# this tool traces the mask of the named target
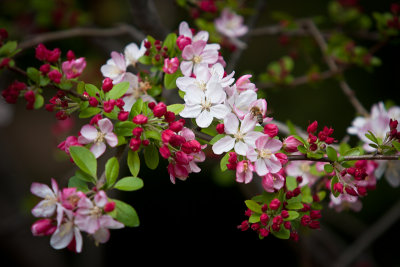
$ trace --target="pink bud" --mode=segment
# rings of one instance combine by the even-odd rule
[[[121,109],[123,109],[124,104],[125,106],[125,101],[124,103],[123,99],[117,99],[116,102],[116,106]]]
[[[125,111],[120,111],[118,115],[118,120],[122,121],[126,121],[127,120],[129,116],[129,112]]]
[[[11,59],[9,58],[4,58],[0,63],[0,69],[4,67],[8,67],[9,65],[9,63]]]
[[[182,151],[188,154],[195,153],[199,153],[197,152],[201,151],[201,144],[196,140],[191,140],[184,143],[181,148]]]
[[[143,141],[142,139],[142,143],[144,146],[148,146],[150,143],[150,141],[148,139],[144,139]]]
[[[269,235],[269,231],[265,228],[263,228],[259,230],[259,234],[263,237],[267,237]]]
[[[57,70],[53,70],[48,73],[48,75],[49,79],[55,83],[59,84],[61,82],[62,74]]]
[[[223,134],[224,132],[224,124],[220,123],[222,124],[218,124],[216,127],[216,129],[219,134]]]
[[[275,155],[278,159],[282,165],[285,165],[288,161],[287,155],[282,153],[276,153]]]
[[[290,221],[285,221],[284,223],[284,227],[289,230],[291,229],[291,225]]]
[[[53,63],[57,62],[60,57],[61,53],[61,50],[58,48],[53,49],[52,51],[48,51],[47,57],[46,60],[51,63]]]
[[[276,136],[277,135],[279,130],[278,131],[278,127],[274,124],[268,124],[264,126],[264,133],[268,135],[272,138]]]
[[[150,102],[149,104],[148,102],[148,106],[152,111],[156,105],[156,103],[154,102]]]
[[[302,143],[294,137],[292,136],[288,136],[283,142],[283,148],[286,152],[291,153],[296,152],[298,151],[297,147],[300,145],[302,145]]]
[[[321,212],[318,210],[312,210],[311,212],[310,210],[310,215],[311,219],[315,220],[321,218]]]
[[[276,198],[272,200],[270,204],[270,206],[269,204],[271,210],[276,210],[280,207],[281,203],[279,200],[280,199],[276,199]]]
[[[133,136],[138,137],[140,137],[143,131],[144,131],[143,128],[139,127],[137,127],[133,129],[132,132]]]
[[[178,135],[174,134],[176,135],[172,135],[169,141],[169,142],[172,146],[177,147],[181,146],[182,144],[186,142],[185,138],[179,135]]]
[[[242,230],[243,231],[244,231],[248,230],[250,226],[249,227],[249,222],[246,220],[242,222],[240,226],[237,227]]]
[[[104,207],[104,211],[107,212],[111,212],[115,209],[116,203],[112,201],[108,202],[107,202]]]
[[[304,226],[308,226],[310,224],[311,220],[310,216],[308,215],[303,215],[303,217],[301,219],[301,224]]]
[[[311,221],[308,226],[310,227],[308,228],[315,229],[319,229],[320,227],[320,222],[318,221]]]
[[[287,210],[283,210],[281,213],[282,218],[288,218],[289,216],[289,214]]]
[[[177,39],[176,43],[179,49],[182,50],[188,45],[191,44],[192,40],[190,38],[183,35],[180,35]]]
[[[254,223],[251,225],[251,229],[254,231],[258,231],[260,229],[260,225],[258,223]]]
[[[115,105],[115,101],[116,100],[112,101],[114,99],[108,101],[104,101],[103,103],[103,106],[104,112],[109,113],[113,111]]]
[[[159,151],[160,153],[163,158],[168,159],[171,155],[171,153],[167,145],[165,145],[161,147],[160,146]]]
[[[139,150],[141,142],[141,140],[140,139],[132,138],[130,141],[129,146],[132,151],[136,151]]]
[[[170,129],[175,132],[177,133],[183,129],[185,122],[185,120],[183,119],[179,119],[181,120],[175,121],[169,124],[169,129]]]
[[[309,125],[307,129],[307,132],[311,134],[311,133],[315,133],[317,131],[318,123],[319,122],[315,121]]]
[[[45,75],[50,72],[51,67],[50,64],[47,63],[42,65],[41,66],[39,69],[42,74]]]
[[[98,100],[94,97],[89,97],[89,105],[93,107],[97,107],[98,104]]]
[[[187,154],[182,151],[179,151],[175,153],[175,159],[177,163],[184,165],[188,165],[190,161],[194,160],[193,159],[193,156]]]
[[[163,71],[168,74],[172,74],[176,72],[179,66],[179,59],[176,57],[175,57],[171,59],[165,58],[164,62]]]
[[[90,125],[97,125],[98,121],[102,119],[103,118],[101,114],[99,114],[95,115],[92,119],[91,118]]]
[[[159,103],[155,106],[154,106],[153,110],[154,116],[159,117],[159,118],[163,116],[167,111],[167,109],[166,105],[162,102]]]
[[[51,52],[42,44],[40,44],[36,47],[35,52],[35,56],[38,60],[43,61],[45,61],[47,58],[48,53]]]
[[[165,121],[169,123],[173,122],[175,119],[175,114],[173,112],[169,111],[167,111],[164,115]]]
[[[263,213],[260,217],[260,221],[263,225],[267,225],[269,220],[269,216],[265,213]]]
[[[55,225],[53,225],[53,220],[49,219],[45,218],[47,219],[41,219],[37,221],[32,225],[31,230],[33,235],[36,236],[47,236],[53,234],[57,228],[57,226]]]
[[[111,79],[109,78],[105,78],[102,85],[102,89],[104,92],[108,92],[113,88],[113,84]]]
[[[167,129],[163,131],[161,135],[163,143],[166,144],[168,144],[172,136],[176,134],[172,131],[173,130]]]
[[[67,55],[67,60],[70,61],[75,59],[76,58],[74,52],[71,50],[68,51],[66,57]]]
[[[136,116],[135,116],[132,121],[136,124],[146,124],[148,122],[148,118],[144,115],[140,114]]]

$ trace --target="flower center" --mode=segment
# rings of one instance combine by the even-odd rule
[[[106,134],[102,132],[98,132],[97,136],[94,141],[94,143],[100,143],[104,142],[104,138]]]
[[[99,207],[95,206],[92,210],[91,208],[90,215],[98,218],[102,215],[102,211]]]
[[[309,172],[310,170],[310,166],[306,163],[304,163],[300,165],[300,170],[303,172]]]
[[[243,139],[245,135],[246,134],[244,134],[238,130],[234,135],[235,138],[239,141],[243,140]]]
[[[258,153],[261,158],[265,158],[270,159],[272,155],[272,152],[268,149],[260,149]]]
[[[198,82],[196,81],[197,86],[203,91],[206,91],[206,83],[204,82]]]
[[[67,223],[63,224],[64,227],[61,226],[60,229],[61,230],[60,233],[60,237],[62,237],[71,231],[71,229],[73,225],[72,221],[68,221]]]
[[[151,89],[152,88],[151,84],[147,81],[142,81],[140,82],[139,83],[139,87],[141,91],[145,94],[147,94],[147,90]]]
[[[248,163],[246,162],[243,163],[243,169],[245,173],[248,169]]]
[[[57,199],[54,197],[50,195],[46,195],[45,199],[46,201],[47,202],[43,205],[46,207],[55,205],[57,203]]]
[[[193,61],[196,65],[197,64],[201,63],[202,59],[202,57],[200,56],[195,56],[193,57]]]
[[[210,111],[210,108],[212,104],[211,105],[211,101],[206,98],[204,100],[203,99],[201,104],[202,108],[202,112],[204,110]]]

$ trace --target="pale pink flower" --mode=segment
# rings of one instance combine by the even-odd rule
[[[311,167],[311,165],[315,163],[311,161],[290,161],[285,167],[286,175],[296,177],[301,176],[302,178],[302,182],[298,185],[301,187],[306,185],[310,185],[314,184],[318,177],[310,173]]]
[[[144,41],[146,40],[141,41],[140,50],[136,43],[131,43],[126,46],[124,50],[124,54],[126,63],[126,67],[127,67],[131,65],[135,67],[137,62],[139,59],[139,58],[143,56],[146,51],[146,49],[144,45]]]
[[[193,69],[194,69],[203,64],[215,64],[218,59],[218,52],[219,46],[212,45],[214,46],[207,45],[206,41],[199,40],[185,47],[182,52],[182,58],[184,59],[181,63],[180,68],[182,72],[185,76],[191,76]]]
[[[180,23],[179,28],[179,36],[183,36],[187,37],[193,41],[191,42],[195,42],[201,40],[207,42],[209,37],[209,33],[206,31],[200,31],[195,35],[193,36],[192,30],[189,27],[188,23],[184,21]]]
[[[189,172],[186,166],[184,165],[172,162],[170,162],[167,168],[168,172],[170,175],[170,179],[173,184],[175,184],[175,178],[177,178],[184,181],[185,180],[186,180],[189,174]]]
[[[237,92],[233,92],[233,95],[229,98],[227,102],[238,117],[240,119],[244,119],[245,115],[249,113],[249,111],[251,104],[252,103],[257,100],[257,93],[253,91],[246,91],[239,94]]]
[[[196,122],[199,127],[203,128],[207,128],[212,122],[214,118],[223,119],[229,111],[229,108],[222,103],[225,101],[226,95],[219,83],[212,83],[208,84],[208,88],[204,91],[194,86],[190,86],[187,91],[184,97],[185,102],[185,106],[184,110],[180,114],[180,116],[186,118],[196,118]]]
[[[68,136],[65,141],[61,142],[57,147],[60,149],[65,151],[68,155],[70,154],[69,149],[69,147],[74,146],[81,146],[83,145],[78,142],[78,138],[74,136]]]
[[[215,26],[217,31],[226,36],[231,38],[238,37],[245,35],[248,31],[248,27],[243,24],[243,17],[233,12],[230,9],[226,8],[221,12],[221,16],[215,20]]]
[[[50,245],[55,249],[61,249],[66,248],[75,238],[75,251],[80,253],[82,249],[82,236],[79,229],[74,222],[73,212],[69,210],[65,210],[66,217],[64,217],[63,222],[59,225],[57,229],[53,234],[50,240]]]
[[[109,146],[114,147],[118,144],[118,139],[116,135],[112,132],[113,128],[112,122],[109,119],[105,118],[98,121],[99,130],[95,127],[89,124],[83,126],[80,131],[81,135],[78,139],[80,144],[86,144],[93,143],[90,149],[93,154],[94,154],[96,158],[100,157],[106,150],[106,146],[105,142],[107,142]]]
[[[48,218],[55,214],[55,213],[58,208],[59,196],[59,191],[57,183],[55,179],[51,179],[52,189],[48,186],[49,185],[34,182],[30,187],[31,193],[44,199],[38,203],[32,210],[32,214],[36,217],[44,217]]]
[[[255,169],[253,165],[247,160],[244,160],[237,163],[236,172],[236,181],[240,183],[244,183],[246,184],[251,182],[253,178],[253,172]]]
[[[265,191],[272,193],[273,192],[276,190],[280,190],[284,185],[285,181],[284,175],[283,177],[279,172],[277,173],[273,173],[275,174],[269,173],[262,177],[262,185]]]
[[[86,63],[85,58],[81,57],[81,58],[71,60],[63,62],[62,65],[62,70],[64,74],[65,74],[67,79],[72,79],[77,77],[81,75],[86,66]]]
[[[259,132],[253,131],[256,124],[256,122],[251,119],[249,115],[244,118],[239,128],[239,120],[233,113],[229,113],[224,119],[224,128],[227,135],[219,140],[213,145],[212,149],[215,154],[222,154],[223,152],[227,152],[234,149],[237,154],[244,156],[250,148],[254,148],[256,140],[265,134]]]
[[[362,203],[359,199],[358,197],[349,195],[350,194],[343,193],[336,197],[332,194],[330,196],[330,202],[328,207],[333,208],[337,211],[335,212],[340,212],[346,209],[352,209],[352,210],[357,212],[361,210],[362,208]]]
[[[248,150],[246,155],[249,160],[255,163],[255,167],[256,171],[259,176],[263,176],[269,173],[276,173],[280,171],[282,167],[280,160],[274,155],[282,148],[282,142],[276,139],[270,139],[268,136],[264,135],[255,140],[255,145],[256,149],[252,148]]]
[[[198,162],[204,162],[205,158],[205,154],[203,151],[207,146],[207,144],[203,144],[205,145],[201,145],[201,149],[199,152],[195,153],[191,153],[188,155],[192,156],[192,159],[187,166],[187,168],[189,173],[193,172],[198,174],[201,170],[197,165]],[[195,140],[195,135],[191,129],[185,127],[178,133],[186,139],[186,141],[190,141]]]
[[[248,74],[246,75],[244,75],[237,79],[236,84],[236,89],[239,93],[240,92],[249,90],[256,91],[258,90],[255,85],[255,84],[250,82],[250,78],[253,76]]]
[[[99,191],[94,198],[94,203],[88,198],[86,196],[81,198],[78,203],[75,219],[75,223],[79,228],[81,230],[86,232],[90,234],[95,234],[98,230],[103,228],[108,229],[117,229],[125,227],[123,224],[113,219],[111,216],[103,214],[103,207],[107,204],[108,200],[106,195],[104,191]],[[98,238],[104,240],[104,235],[103,238]]]
[[[126,64],[124,55],[113,51],[111,54],[111,59],[108,60],[106,65],[101,66],[101,71],[104,77],[107,77],[113,80],[113,83],[116,84],[122,81],[126,73]]]
[[[145,102],[157,102],[154,98],[147,94],[146,89],[147,88],[142,87],[139,81],[139,77],[133,73],[127,72],[121,82],[129,82],[129,87],[122,99],[123,99],[124,103],[125,103],[123,107],[124,111],[130,111],[134,103],[140,98]]]
[[[179,66],[179,59],[176,57],[170,59],[169,58],[165,58],[164,62],[163,71],[168,74],[172,74],[176,72]]]

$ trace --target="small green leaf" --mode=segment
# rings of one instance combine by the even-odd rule
[[[172,112],[176,115],[180,113],[184,108],[185,106],[182,104],[174,104],[167,106],[167,111],[171,111]]]
[[[296,187],[297,189],[297,183],[296,178],[291,176],[287,176],[286,179],[286,186],[287,190],[291,191],[295,189]]]
[[[132,136],[132,133],[133,129],[137,126],[131,121],[125,121],[121,122],[117,122],[115,125],[115,133],[119,136]]]
[[[324,167],[325,172],[327,173],[331,173],[334,169],[332,165],[330,164],[325,164]]]
[[[213,145],[219,140],[225,136],[227,136],[223,134],[219,134],[215,136],[209,141],[210,146],[211,145]]]
[[[39,84],[40,82],[40,78],[41,74],[40,71],[35,68],[31,67],[30,66],[27,70],[27,74],[30,80],[31,79],[35,84]]]
[[[252,200],[246,200],[245,203],[248,208],[252,211],[256,213],[260,214],[262,213],[262,209],[261,205],[260,205],[256,202]]]
[[[96,181],[93,177],[79,169],[75,172],[75,177],[83,181],[92,183],[96,183]]]
[[[290,221],[295,219],[299,217],[299,213],[295,211],[288,211],[289,215],[289,217],[285,218],[284,221]]]
[[[317,194],[320,201],[322,201],[326,196],[326,191],[319,191]]]
[[[115,182],[118,177],[119,171],[119,163],[116,157],[111,157],[107,162],[105,167],[106,181],[107,188],[110,188]]]
[[[294,139],[295,138],[304,144],[308,143],[300,136],[298,135],[293,135]]]
[[[88,149],[84,147],[76,146],[71,146],[69,149],[71,157],[75,163],[81,170],[90,175],[97,180],[97,161],[95,157],[92,152]]]
[[[143,100],[140,98],[139,97],[133,105],[130,112],[129,118],[131,121],[133,117],[141,113],[142,110],[144,105]]]
[[[17,42],[15,41],[8,41],[0,47],[0,55],[9,56],[12,52],[16,50],[17,46]]]
[[[229,153],[226,153],[223,157],[220,162],[220,165],[221,171],[226,171],[227,169],[227,165],[229,157]]]
[[[328,158],[332,161],[337,161],[338,159],[337,153],[335,149],[333,147],[329,146],[327,148],[326,146],[326,151]]]
[[[35,95],[34,109],[38,109],[42,107],[44,103],[44,99],[42,95],[38,94]]]
[[[85,88],[86,92],[90,95],[88,96],[95,97],[98,92],[99,94],[99,90],[95,85],[91,84],[85,84]]]
[[[114,187],[115,188],[119,190],[126,191],[134,191],[142,188],[143,186],[143,180],[137,177],[126,177],[124,178],[123,178],[116,183]]]
[[[113,218],[122,223],[126,226],[131,227],[138,227],[140,224],[139,218],[135,209],[130,205],[122,201],[114,199],[112,199],[116,204],[115,212],[109,214],[113,217]]]
[[[129,150],[128,154],[127,163],[132,176],[136,177],[138,174],[140,170],[140,159],[137,151],[135,151]]]
[[[88,107],[88,108],[81,110],[81,112],[79,114],[79,118],[88,118],[92,117],[97,114],[101,112],[101,109],[96,107]]]
[[[307,154],[307,150],[303,145],[299,145],[297,148],[299,152],[303,154]]]
[[[394,146],[397,151],[400,151],[400,143],[396,141],[392,141],[392,145]]]
[[[148,140],[148,138],[151,138],[152,139],[161,141],[162,139],[161,140],[161,136],[160,132],[154,131],[145,131],[144,134]]]
[[[173,89],[177,87],[176,84],[176,80],[177,78],[182,76],[182,74],[180,70],[177,70],[175,73],[171,74],[165,74],[164,79],[164,87],[167,89]]]
[[[274,236],[280,239],[289,239],[290,237],[290,230],[287,229],[282,225],[279,231],[278,232],[272,231],[271,232]]]
[[[77,86],[76,88],[77,92],[77,93],[82,95],[84,93],[85,87],[85,83],[82,81],[80,81]]]
[[[357,156],[361,155],[361,151],[360,149],[356,147],[357,148],[353,148],[347,151],[342,155],[344,156]]]
[[[90,191],[89,190],[87,183],[84,181],[75,176],[74,176],[70,178],[68,182],[68,187],[71,188],[77,188],[78,191],[86,192]]]
[[[260,214],[256,213],[257,214],[252,214],[249,218],[249,223],[255,223],[260,222]]]
[[[169,34],[168,34],[163,43],[163,47],[164,46],[168,48],[168,53],[173,52],[176,44],[177,36],[175,33],[171,33]]]
[[[290,204],[286,205],[286,209],[291,210],[295,210],[302,209],[304,208],[303,204],[302,204],[298,202],[293,202],[295,203],[288,203]]]
[[[159,161],[159,156],[158,151],[155,145],[153,144],[148,145],[150,146],[145,147],[144,152],[145,164],[146,162],[147,167],[153,170],[157,168]]]
[[[331,191],[334,196],[337,197],[340,195],[340,192],[335,191],[334,189],[334,185],[339,182],[339,180],[337,176],[334,176],[331,180]]]
[[[364,135],[374,143],[379,145],[380,143],[376,136],[370,131],[367,131],[369,132]]]
[[[113,88],[105,95],[110,99],[118,99],[124,95],[129,88],[129,82],[122,82],[113,86]]]

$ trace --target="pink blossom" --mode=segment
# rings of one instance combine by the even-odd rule
[[[286,152],[291,153],[297,152],[298,151],[297,147],[302,144],[299,140],[292,136],[288,136],[283,142],[283,148]]]
[[[357,212],[361,210],[362,208],[362,204],[358,197],[349,195],[350,194],[343,193],[345,194],[341,194],[337,197],[335,197],[332,193],[330,196],[330,202],[328,207],[333,208],[337,211],[335,212],[340,212],[346,209],[352,209],[352,210]]]
[[[111,59],[108,60],[106,65],[101,66],[101,71],[104,77],[107,77],[112,79],[114,84],[116,84],[120,82],[124,79],[126,72],[126,64],[124,55],[116,52],[112,52],[111,55]]]
[[[49,185],[34,182],[31,186],[31,193],[44,199],[38,203],[32,210],[32,214],[36,217],[47,217],[45,218],[51,217],[55,213],[58,208],[59,195],[59,191],[57,183],[55,179],[51,179],[52,189],[48,186]]]
[[[185,37],[194,42],[201,40],[207,42],[209,37],[209,33],[206,31],[199,31],[197,34],[193,36],[193,33],[189,26],[187,22],[184,21],[180,23],[179,28],[179,37]],[[182,47],[181,51],[183,49]]]
[[[57,229],[53,234],[50,240],[51,246],[55,249],[62,249],[67,247],[73,242],[75,242],[75,248],[74,248],[76,252],[80,253],[82,249],[82,236],[79,229],[74,222],[73,211],[65,210],[66,217],[63,218],[63,222],[59,225]]]
[[[254,166],[247,160],[244,160],[237,163],[236,172],[236,181],[240,183],[246,183],[244,184],[250,183],[253,177]]]
[[[215,20],[215,26],[217,31],[226,36],[231,38],[238,37],[245,35],[248,31],[248,27],[243,24],[243,17],[233,12],[230,9],[226,8],[221,12],[221,16]]]
[[[272,193],[273,192],[276,190],[280,190],[283,187],[285,180],[284,176],[282,175],[278,172],[273,174],[269,173],[266,175],[262,177],[262,185],[265,191]]]
[[[199,66],[204,64],[208,65],[209,64],[215,64],[218,59],[218,52],[219,46],[215,46],[207,47],[207,43],[205,41],[199,40],[185,47],[182,52],[182,57],[185,61],[182,61],[180,66],[182,73],[186,76],[191,76],[193,69],[195,69]]]
[[[177,163],[173,163],[171,162],[168,166],[168,172],[170,175],[170,179],[173,184],[175,184],[175,178],[177,178],[184,181],[185,180],[186,180],[189,174],[189,172],[186,166]]]
[[[73,136],[68,136],[65,141],[61,142],[57,147],[60,149],[65,151],[68,155],[70,154],[69,149],[69,147],[74,146],[82,146],[82,144],[80,144],[77,137]]]
[[[282,165],[278,158],[274,154],[279,151],[282,146],[282,142],[276,139],[270,139],[268,136],[264,135],[259,137],[255,142],[256,149],[252,148],[248,150],[246,155],[249,160],[255,163],[255,167],[256,171],[259,176],[263,176],[269,173],[275,173],[279,172],[282,167]]]
[[[47,236],[52,234],[56,231],[57,227],[54,223],[55,221],[51,219],[45,218],[47,219],[41,219],[37,221],[32,225],[31,230],[32,234],[35,236]]]
[[[310,161],[291,161],[286,165],[285,170],[287,175],[290,176],[296,177],[301,176],[303,179],[299,186],[311,185],[314,184],[318,177],[310,173],[312,162]]]
[[[175,57],[171,59],[167,58],[165,58],[164,62],[163,71],[168,74],[172,74],[176,72],[179,66],[179,59],[176,57]]]
[[[238,92],[246,91],[249,90],[256,91],[258,90],[255,85],[255,84],[250,82],[250,78],[253,76],[248,74],[241,76],[238,80],[237,78],[236,84],[236,88]]]
[[[80,58],[68,61],[63,62],[62,65],[62,69],[67,78],[68,79],[72,79],[77,77],[81,75],[86,66],[86,63],[85,58],[82,57]]]
[[[93,143],[90,149],[97,159],[99,157],[105,152],[106,148],[105,142],[107,142],[111,147],[115,147],[118,143],[118,139],[116,135],[112,132],[113,128],[112,122],[109,119],[105,118],[98,121],[99,131],[93,126],[89,124],[83,126],[80,131],[81,135],[78,139],[79,143],[86,144]]]

